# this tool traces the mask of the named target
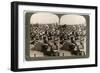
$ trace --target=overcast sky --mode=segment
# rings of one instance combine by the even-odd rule
[[[59,17],[56,15],[52,13],[46,12],[38,12],[34,14],[33,14],[30,19],[30,24],[40,23],[41,24],[55,23],[59,23]],[[74,14],[69,14],[67,15],[63,15],[60,19],[60,24],[74,25],[75,25],[79,24],[77,25],[82,24],[86,25],[86,20],[84,16],[82,16]]]
[[[52,23],[59,23],[59,17],[56,15],[52,13],[46,12],[39,12],[34,14],[33,14],[30,19],[30,23],[32,24],[37,23],[43,24]]]

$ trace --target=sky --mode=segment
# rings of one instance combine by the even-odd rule
[[[50,23],[48,24],[53,23],[59,23],[59,21],[61,26],[61,24],[74,25],[85,24],[86,26],[86,21],[85,17],[77,14],[69,14],[65,15],[67,14],[63,15],[62,16],[59,20],[59,17],[55,14],[47,12],[38,12],[34,14],[33,13],[30,19],[30,24],[40,23],[41,24],[46,24]]]

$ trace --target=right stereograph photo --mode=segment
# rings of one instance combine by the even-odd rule
[[[26,28],[26,42],[26,50],[25,48],[26,53],[25,54],[26,60],[44,59],[49,59],[72,58],[84,58],[89,57],[89,23],[89,14],[73,13],[67,13],[45,12],[39,11],[35,12],[31,12],[29,11],[25,13],[25,23],[27,27]]]

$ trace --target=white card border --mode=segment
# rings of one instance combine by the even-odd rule
[[[28,68],[43,67],[58,66],[67,66],[78,65],[91,64],[95,64],[95,10],[91,9],[84,9],[70,8],[54,7],[38,6],[31,6],[23,5],[19,5],[18,8],[18,22],[19,20],[18,25],[18,36],[19,34],[18,39],[19,37],[18,42],[18,46],[19,44],[18,49],[18,61],[19,59],[18,64],[18,68]],[[90,31],[89,29],[90,33],[90,42],[89,40],[90,44],[90,56],[89,58],[79,59],[71,59],[55,60],[51,60],[35,61],[23,61],[24,55],[25,43],[23,42],[25,42],[24,38],[25,34],[24,29],[25,31],[24,26],[25,28],[24,20],[23,15],[24,17],[23,12],[25,10],[29,10],[40,11],[38,10],[43,11],[48,11],[63,12],[71,12],[75,13],[73,12],[84,13],[89,13],[90,15]]]

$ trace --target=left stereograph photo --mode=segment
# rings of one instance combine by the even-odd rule
[[[25,31],[25,60],[30,61],[39,60],[62,59],[67,59],[84,58],[88,58],[89,56],[89,14],[66,13],[52,12],[34,11],[24,11],[24,15]]]

